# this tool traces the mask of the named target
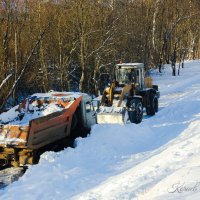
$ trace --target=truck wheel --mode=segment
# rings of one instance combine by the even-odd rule
[[[78,119],[77,112],[75,112],[72,119],[71,129],[72,131],[75,130],[78,124]]]
[[[128,109],[128,113],[129,119],[131,123],[135,123],[137,124],[141,122],[143,117],[143,107],[142,103],[140,99],[132,99],[129,103]]]
[[[155,112],[158,112],[158,98],[156,96],[154,100]]]
[[[155,94],[150,94],[149,99],[149,105],[150,106],[146,107],[146,111],[147,115],[153,116],[153,114],[154,116],[157,111],[158,113],[158,100]]]

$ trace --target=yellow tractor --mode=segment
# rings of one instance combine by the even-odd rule
[[[146,113],[151,116],[155,114],[158,110],[158,99],[160,95],[157,85],[152,85],[152,80],[150,76],[144,77],[144,63],[123,63],[115,65],[114,79],[110,85],[104,89],[101,99],[100,105],[97,111],[97,123],[128,123],[126,122],[136,123],[136,124],[141,122],[143,117],[143,108],[146,108]]]

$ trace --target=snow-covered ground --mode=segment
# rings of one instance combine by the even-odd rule
[[[0,199],[7,200],[17,199],[22,200],[26,199],[33,200],[38,199],[49,200],[58,199],[62,200],[75,199],[101,199],[105,200],[116,199],[135,199],[144,200],[171,199],[175,200],[179,199],[198,200],[200,197],[200,61],[189,61],[185,63],[185,68],[181,70],[180,76],[174,77],[171,76],[171,69],[169,65],[162,75],[154,74],[155,83],[158,83],[161,91],[160,106],[159,112],[153,117],[145,117],[142,123],[137,125],[133,124],[121,125],[114,124],[96,125],[92,128],[91,135],[85,139],[77,138],[77,146],[75,149],[69,148],[63,151],[57,153],[51,152],[46,152],[42,157],[38,165],[30,166],[24,176],[4,189],[0,190]]]

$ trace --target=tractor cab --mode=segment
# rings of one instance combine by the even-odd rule
[[[123,86],[124,85],[133,83],[138,84],[138,85],[141,89],[144,85],[144,64],[142,63],[123,63],[121,64],[117,64],[115,67],[115,79],[119,84],[119,85]]]

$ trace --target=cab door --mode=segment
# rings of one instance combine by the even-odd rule
[[[86,101],[85,104],[85,117],[86,121],[85,124],[87,128],[91,128],[92,125],[96,124],[96,113],[93,106],[91,101]]]

